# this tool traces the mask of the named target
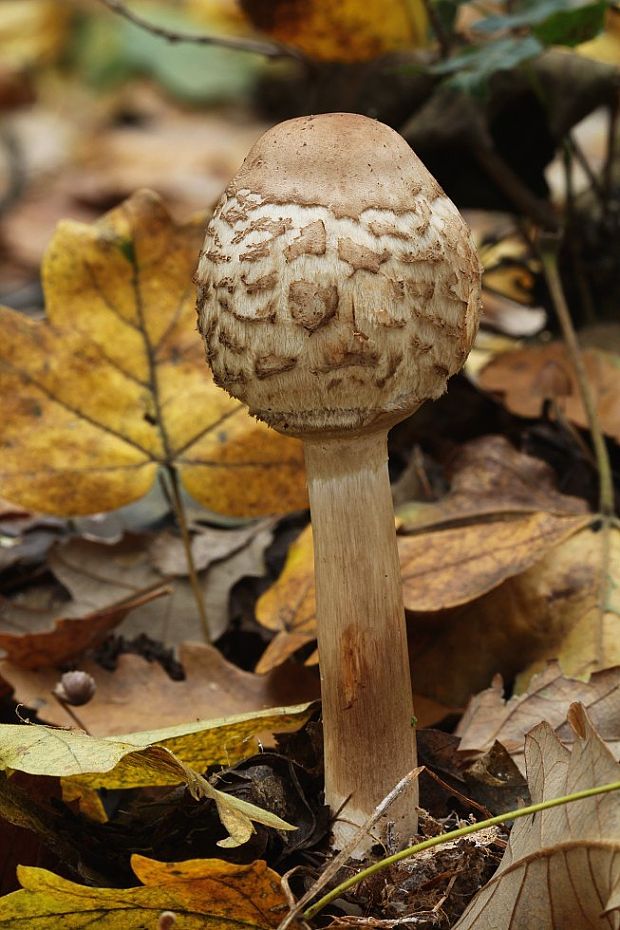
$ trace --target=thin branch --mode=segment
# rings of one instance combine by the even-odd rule
[[[449,37],[433,4],[433,0],[423,0],[423,4],[430,24],[439,46],[441,59],[446,59],[450,56],[451,46]]]
[[[592,168],[583,150],[574,135],[569,133],[566,140],[585,174],[594,193],[599,200],[603,209],[605,208],[606,204],[604,189]]]
[[[177,472],[174,465],[167,465],[164,470],[165,482],[167,486],[167,494],[172,506],[180,533],[186,560],[189,579],[199,615],[207,642],[211,642],[211,637],[203,591],[194,560],[191,543],[191,538],[186,516],[184,503],[181,494]]]
[[[70,705],[65,701],[52,689],[52,695],[65,713],[70,717],[79,729],[91,737],[93,735]]]
[[[574,266],[574,274],[578,289],[583,311],[586,321],[593,324],[596,320],[596,314],[592,297],[588,283],[583,261],[575,233],[577,228],[577,214],[575,206],[576,201],[573,178],[573,162],[576,152],[574,148],[566,138],[562,150],[565,178],[566,222],[566,234],[568,246]]]
[[[471,147],[472,153],[485,173],[495,182],[500,189],[512,202],[519,211],[527,216],[540,226],[555,231],[559,225],[558,220],[550,204],[546,201],[539,199],[523,182],[491,144],[487,144],[486,140],[481,142],[472,140]]]
[[[169,29],[153,23],[132,11],[120,0],[100,0],[108,9],[137,26],[171,43],[191,43],[209,46],[215,46],[232,50],[257,54],[271,59],[286,58],[292,58],[305,64],[305,56],[297,50],[289,46],[275,42],[246,38],[184,32]]]
[[[599,479],[599,509],[601,514],[609,519],[614,513],[615,497],[612,472],[607,448],[587,372],[564,292],[559,272],[557,256],[558,237],[554,235],[542,235],[540,245],[540,254],[547,283],[575,374],[582,403],[586,414],[597,464]]]
[[[605,214],[608,214],[613,194],[613,172],[617,149],[617,137],[618,125],[620,114],[620,96],[617,94],[609,110],[609,115],[606,158],[603,170],[603,188],[604,206]]]

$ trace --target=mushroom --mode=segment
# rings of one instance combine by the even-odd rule
[[[480,265],[467,227],[454,205],[403,139],[389,127],[360,115],[337,113],[293,119],[277,125],[259,139],[220,200],[209,224],[197,274],[199,325],[216,383],[249,406],[250,412],[280,432],[303,439],[314,537],[318,631],[324,732],[326,800],[337,818],[333,830],[338,847],[347,843],[396,783],[416,765],[415,726],[397,544],[387,465],[387,430],[445,391],[447,379],[462,367],[476,332],[480,300]],[[400,842],[417,831],[416,784],[397,798],[378,827],[386,832],[388,818]]]

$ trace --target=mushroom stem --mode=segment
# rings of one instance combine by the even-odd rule
[[[339,815],[333,829],[337,846],[348,842],[394,785],[416,765],[416,742],[400,569],[387,464],[387,430],[329,438],[303,437],[314,537],[315,571],[325,753],[326,804]],[[417,830],[417,786],[416,782],[394,802],[379,830],[384,834],[387,821],[393,821],[398,839],[404,841]],[[370,837],[357,848],[359,854],[373,843]]]

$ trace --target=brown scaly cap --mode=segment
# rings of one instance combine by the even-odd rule
[[[399,214],[410,210],[412,200],[423,191],[428,198],[444,195],[441,188],[401,136],[384,124],[355,114],[335,113],[288,120],[267,131],[252,148],[239,172],[227,189],[226,194],[231,197],[246,188],[274,203],[296,203],[302,205],[328,205],[335,216],[358,218],[361,213],[370,208],[389,209]]]
[[[480,266],[467,228],[457,210],[403,139],[389,127],[357,114],[329,114],[288,121],[271,129],[258,141],[216,207],[206,237],[197,274],[199,323],[216,381],[250,407],[251,412],[281,431],[297,434],[358,430],[398,421],[445,390],[447,378],[460,369],[470,349],[477,326],[480,297]]]

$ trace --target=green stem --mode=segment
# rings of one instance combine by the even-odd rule
[[[432,30],[438,43],[441,59],[445,59],[449,57],[450,53],[450,40],[443,26],[440,18],[433,4],[433,0],[423,0],[423,4]]]
[[[541,236],[540,254],[547,283],[575,374],[579,391],[589,426],[599,477],[599,509],[601,514],[606,517],[612,516],[615,508],[615,498],[612,472],[607,448],[580,347],[565,296],[559,272],[557,256],[557,236]]]
[[[171,504],[174,511],[181,537],[186,559],[189,579],[207,643],[211,641],[210,631],[204,597],[193,556],[191,544],[191,538],[186,517],[185,508],[180,489],[177,471],[174,465],[166,465],[165,469]]]
[[[351,878],[341,883],[303,913],[303,919],[308,920],[313,917],[329,903],[362,880],[393,864],[427,849],[502,823],[562,805],[620,789],[620,781],[618,781],[538,803],[502,814],[477,823],[468,825],[445,834],[439,835],[407,848],[364,869]]]

